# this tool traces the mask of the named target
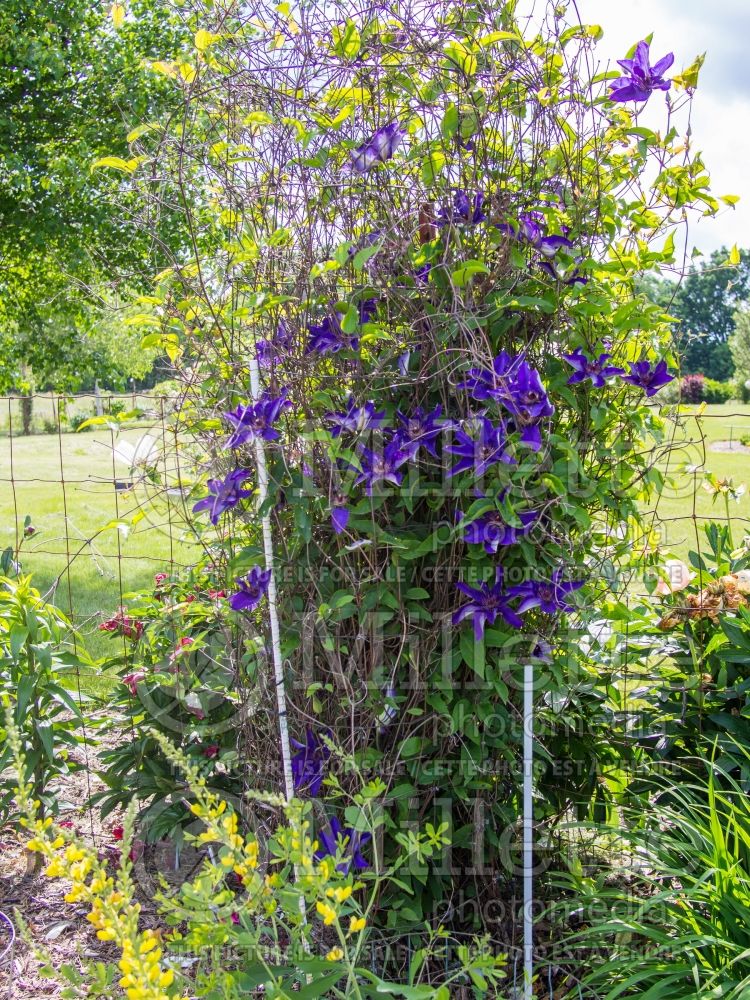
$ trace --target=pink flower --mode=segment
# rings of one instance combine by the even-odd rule
[[[167,580],[167,573],[157,573],[154,577],[154,583],[156,588],[160,588]]]
[[[231,915],[231,922],[235,925],[239,925],[240,923],[240,918],[238,913],[236,912],[232,912]]]
[[[139,683],[144,680],[146,676],[145,670],[140,670],[127,674],[122,678],[122,682],[129,690],[132,695],[136,695],[138,682]]]
[[[124,828],[121,826],[116,826],[112,828],[112,835],[115,841],[122,841],[124,836]]]
[[[211,599],[216,600],[220,600],[226,598],[226,592],[223,590],[209,590],[208,595]]]
[[[204,710],[197,706],[187,705],[187,711],[200,721],[205,720],[205,714]]]
[[[217,744],[212,744],[203,748],[201,752],[203,756],[209,759],[215,759],[219,755],[220,751],[220,746]]]
[[[194,639],[191,637],[181,637],[177,642],[169,660],[173,661],[182,655],[190,652],[190,647],[194,644]]]
[[[683,561],[676,559],[668,559],[661,569],[662,574],[658,580],[654,593],[663,597],[684,590],[696,576]]]
[[[127,615],[127,609],[121,606],[115,615],[110,619],[100,624],[99,630],[120,634],[128,638],[136,640],[140,638],[144,629],[143,623],[133,619]]]
[[[70,829],[74,829],[74,823],[70,820],[63,820],[58,823],[59,828]]]

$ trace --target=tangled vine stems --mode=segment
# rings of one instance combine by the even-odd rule
[[[157,279],[147,320],[184,379],[189,406],[184,415],[211,476],[253,467],[252,436],[227,449],[228,416],[266,435],[260,414],[247,412],[249,356],[262,360],[269,406],[284,398],[269,446],[269,499],[278,548],[279,591],[293,728],[325,727],[363,769],[380,773],[389,789],[388,837],[417,817],[450,816],[455,863],[471,865],[478,899],[504,890],[480,873],[505,855],[503,828],[516,819],[520,662],[537,655],[542,753],[549,763],[540,785],[539,820],[588,809],[601,791],[614,718],[591,644],[582,644],[594,604],[647,559],[637,502],[659,485],[669,447],[661,420],[639,386],[620,378],[637,363],[672,365],[668,316],[636,289],[643,273],[674,264],[674,233],[691,211],[716,212],[702,162],[677,129],[689,112],[690,92],[657,92],[666,114],[663,133],[640,125],[637,108],[610,101],[610,77],[594,63],[598,29],[569,20],[567,4],[549,4],[522,20],[514,3],[416,3],[412,5],[205,3],[194,0],[180,7],[194,32],[194,48],[153,65],[173,78],[182,107],[178,122],[160,122],[134,142],[144,166],[143,193],[151,206],[180,204],[190,241]],[[232,577],[258,562],[259,527],[237,502],[203,536]],[[418,904],[395,901],[387,917],[396,927],[446,915],[455,872],[447,867],[410,883]],[[266,717],[248,727],[254,772],[275,772],[276,736]],[[432,418],[439,432],[405,456],[393,443]],[[463,599],[458,583],[475,585],[474,633],[455,616]],[[523,366],[526,387],[510,400],[490,384]],[[468,534],[484,518],[508,528],[501,539]],[[560,598],[571,583],[586,585],[571,603]],[[573,776],[555,771],[573,756]]]

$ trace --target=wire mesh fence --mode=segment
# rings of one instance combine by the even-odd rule
[[[0,547],[7,567],[33,574],[36,586],[66,613],[96,649],[99,622],[122,603],[124,594],[144,587],[159,570],[173,573],[195,561],[194,542],[190,534],[186,499],[191,483],[182,465],[186,445],[174,427],[171,401],[161,395],[135,394],[91,394],[72,397],[47,394],[30,397],[0,397]],[[24,407],[32,417],[24,423]]]
[[[191,529],[191,493],[198,455],[178,418],[175,401],[164,395],[144,394],[90,394],[72,397],[44,393],[25,400],[17,396],[0,397],[0,551],[13,568],[33,575],[36,586],[71,618],[93,658],[111,651],[108,638],[98,627],[127,601],[128,593],[152,588],[154,573],[174,574],[191,567],[202,549]],[[660,469],[665,481],[658,499],[643,508],[653,535],[642,544],[657,543],[670,553],[685,559],[690,549],[700,551],[703,526],[713,520],[730,521],[736,546],[750,533],[750,499],[742,487],[750,472],[750,408],[734,405],[672,412],[661,418]],[[572,977],[564,961],[543,958],[538,965],[540,978],[536,995],[554,997],[564,976]],[[522,963],[519,949],[509,947],[509,995],[522,996]],[[83,751],[93,764],[96,752],[86,736]],[[625,664],[623,698],[630,686]],[[102,840],[91,821],[92,839]],[[643,585],[634,579],[631,594]],[[594,995],[579,987],[580,997]],[[631,683],[644,683],[641,675]]]

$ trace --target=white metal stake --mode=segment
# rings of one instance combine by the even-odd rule
[[[524,665],[523,736],[523,931],[524,953],[524,983],[523,994],[524,1000],[533,1000],[532,978],[533,972],[533,797],[533,726],[534,720],[533,707],[534,668],[530,658]]]
[[[269,612],[279,728],[286,801],[290,802],[294,796],[294,789],[287,715],[287,707],[280,639],[280,634],[275,577],[275,565],[270,515],[266,512],[261,519],[266,570],[270,572],[267,596]],[[256,436],[255,445],[258,480],[259,508],[265,503],[268,493],[268,476],[263,439]],[[260,397],[260,383],[257,359],[253,353],[249,359],[251,397],[255,404]],[[306,922],[306,906],[304,896],[300,894],[299,905],[302,921]],[[311,983],[311,975],[305,974],[305,983]],[[303,939],[305,951],[310,950],[307,941]],[[295,880],[300,876],[295,864]]]
[[[290,802],[294,795],[294,790],[287,716],[287,707],[284,680],[283,661],[281,653],[280,634],[275,577],[275,567],[270,515],[267,511],[261,519],[266,570],[270,572],[267,594],[271,632],[272,651],[279,723],[279,730],[286,800]],[[258,474],[258,506],[262,507],[268,496],[268,475],[263,440],[259,437],[255,438],[255,449]],[[260,397],[260,383],[257,359],[251,354],[249,361],[251,395],[254,404]]]

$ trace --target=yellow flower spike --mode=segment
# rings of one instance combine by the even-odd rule
[[[344,952],[340,947],[335,947],[327,953],[325,957],[327,961],[339,961],[343,958]]]
[[[323,919],[324,925],[331,925],[336,919],[336,911],[327,904],[319,901],[316,904],[316,910]]]
[[[366,919],[363,917],[356,918],[351,916],[350,921],[349,934],[353,934],[358,933],[362,931],[366,925]]]

